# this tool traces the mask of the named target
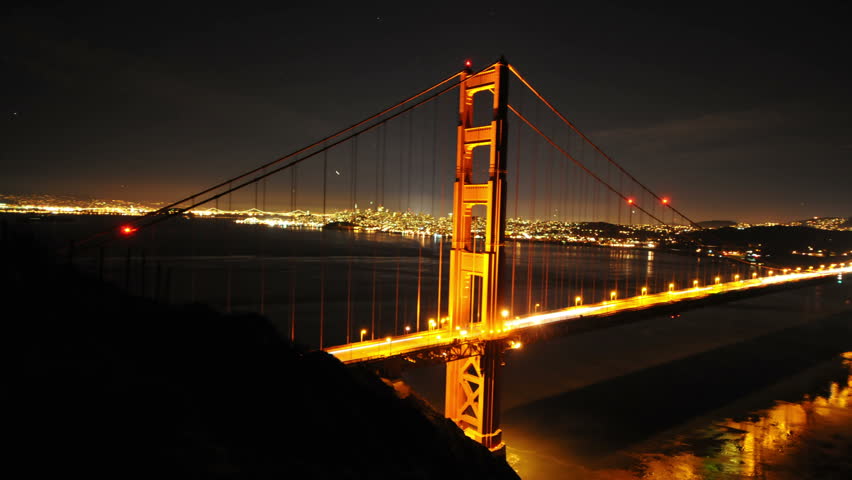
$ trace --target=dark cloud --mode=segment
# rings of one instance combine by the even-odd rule
[[[722,195],[700,216],[752,219],[767,215],[788,217],[852,213],[852,201],[840,195],[850,174],[850,77],[844,47],[851,37],[841,10],[810,6],[749,8],[741,4],[660,8],[628,2],[564,3],[536,7],[497,1],[485,11],[474,5],[436,2],[426,7],[400,4],[362,3],[332,8],[316,5],[269,9],[241,6],[195,8],[187,5],[72,5],[48,8],[8,8],[0,23],[0,38],[9,47],[2,55],[0,157],[4,169],[0,192],[71,189],[96,196],[99,190],[139,197],[155,194],[172,198],[283,154],[365,116],[457,70],[466,57],[483,66],[504,53],[566,114],[608,152],[648,183],[686,198],[710,199],[722,188],[755,197],[732,205]],[[807,199],[808,209],[791,212],[783,198],[757,208],[765,198],[775,198],[770,185],[779,185]],[[706,209],[703,201],[688,206]]]

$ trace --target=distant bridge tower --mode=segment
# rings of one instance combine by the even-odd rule
[[[460,92],[456,176],[454,187],[452,251],[450,257],[449,312],[451,329],[484,332],[484,337],[503,328],[503,318],[499,310],[498,273],[505,233],[505,211],[507,115],[507,65],[503,58],[481,73],[473,75],[468,68],[463,72]],[[485,339],[481,355],[457,360],[447,363],[445,415],[456,422],[468,435],[498,454],[505,454],[505,448],[499,426],[499,370],[505,342]],[[474,127],[474,95],[490,91],[493,95],[493,112],[490,124]],[[474,183],[474,150],[482,147],[489,148],[487,183]],[[472,232],[473,206],[485,205],[485,241],[476,241]],[[477,172],[476,178],[484,178],[483,172]]]

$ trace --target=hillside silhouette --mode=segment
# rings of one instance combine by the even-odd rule
[[[4,392],[9,420],[4,429],[15,445],[10,457],[21,477],[44,477],[54,473],[116,478],[334,478],[383,478],[406,479],[457,478],[517,479],[517,475],[503,460],[497,459],[413,394],[403,398],[370,371],[348,367],[323,352],[307,352],[284,341],[264,317],[253,315],[222,315],[202,305],[169,306],[134,297],[82,275],[34,247],[32,240],[17,239],[4,227],[2,234],[3,349],[7,356]]]

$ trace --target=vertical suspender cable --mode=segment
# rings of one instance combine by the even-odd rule
[[[439,100],[434,103],[433,108],[432,142],[432,175],[430,181],[430,195],[432,200],[431,205],[430,212],[436,220],[439,216],[435,210],[435,199],[436,195],[435,188],[437,170],[438,160],[438,149],[437,145],[438,133],[438,114]],[[440,311],[436,314],[440,317]]]
[[[416,331],[420,331],[421,300],[422,269],[422,237],[418,247],[418,263],[417,286],[417,293],[416,316]]]
[[[352,318],[351,295],[352,273],[352,261],[351,256],[348,258],[347,269],[347,300],[346,323],[346,342],[347,344],[351,343],[351,322]]]
[[[406,196],[407,194],[405,210],[410,210],[411,206],[411,188],[413,145],[413,114],[409,113],[408,116],[408,149],[406,161],[407,166],[406,175]]]
[[[322,199],[322,206],[323,222],[326,223],[326,218],[327,210],[326,212],[327,202],[327,150],[323,154],[323,166]]]
[[[371,339],[376,339],[376,284],[377,262],[376,254],[374,248],[374,257],[372,263],[372,291],[371,314]]]
[[[513,215],[516,222],[518,221],[519,190],[521,174],[520,162],[521,154],[521,124],[519,123],[516,130],[516,146],[515,164],[514,213]],[[516,267],[517,267],[518,257],[520,253],[517,231],[513,240],[511,283],[510,304],[510,311],[515,314]]]
[[[400,276],[400,270],[399,251],[398,249],[397,258],[397,263],[395,285],[395,302],[394,325],[394,334],[398,334],[399,330],[399,298]]]
[[[383,127],[380,127],[376,132],[376,154],[373,160],[373,173],[375,174],[373,180],[373,203],[376,204],[372,207],[378,211],[380,203],[379,200],[379,170],[382,159],[382,149],[381,145],[382,141],[382,133]]]
[[[439,326],[440,326],[442,315],[442,306],[443,262],[443,252],[444,238],[443,233],[439,239],[438,271],[437,303],[436,316],[437,321]]]
[[[351,161],[351,191],[350,189],[351,199],[349,208],[356,209],[357,211],[357,191],[358,187],[357,182],[357,169],[358,141],[358,137],[354,137],[352,140]]]
[[[325,316],[325,282],[326,266],[322,251],[324,242],[321,238],[320,243],[320,255],[323,259],[320,266],[320,308],[320,324],[319,347],[320,349],[324,348],[324,328],[325,324],[324,320]]]

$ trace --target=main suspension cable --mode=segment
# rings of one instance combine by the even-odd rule
[[[519,118],[567,158],[581,168],[588,174],[619,197],[626,201],[631,200],[593,172],[582,163],[572,156],[538,128],[510,104],[506,106]],[[664,222],[634,202],[630,204],[640,210],[652,218],[663,224]]]
[[[436,84],[369,117],[339,131],[313,143],[242,174],[222,182],[216,185],[165,206],[156,211],[149,213],[149,215],[153,215],[165,212],[174,207],[192,199],[194,197],[204,195],[225,185],[242,179],[264,169],[300,154],[347,133],[348,132],[374,120],[436,89],[460,76],[461,71]]]
[[[143,224],[141,220],[133,223],[136,229],[148,227],[166,219],[181,215],[194,208],[222,197],[298,164],[310,158],[380,126],[441,96],[458,87],[465,80],[460,80],[405,108],[391,115],[365,127],[363,125],[428,93],[452,81],[460,76],[462,71],[454,75],[406,100],[395,105],[354,125],[288,155],[275,160],[244,174],[219,184],[162,208],[145,217],[149,217],[154,214],[159,213],[153,220]],[[323,147],[303,157],[297,158],[286,164],[255,177],[233,186],[234,179],[242,179],[261,170],[265,170],[270,166],[309,150],[327,141],[332,138],[336,138],[358,127],[363,127],[359,130],[335,142],[327,144]],[[229,185],[229,189],[196,202],[195,198],[225,185]],[[76,245],[83,245],[109,232],[104,231],[76,243]],[[493,63],[470,75],[466,78],[472,78],[493,67]],[[190,200],[194,201],[191,205],[175,210],[171,208]]]
[[[693,226],[700,229],[701,227],[681,212],[673,207],[670,203],[664,202],[662,197],[659,196],[638,180],[618,163],[610,157],[584,134],[571,122],[563,115],[535,89],[510,63],[508,67],[513,74],[542,102],[568,126],[574,131],[608,161],[631,179],[646,191],[673,211],[689,222]]]

